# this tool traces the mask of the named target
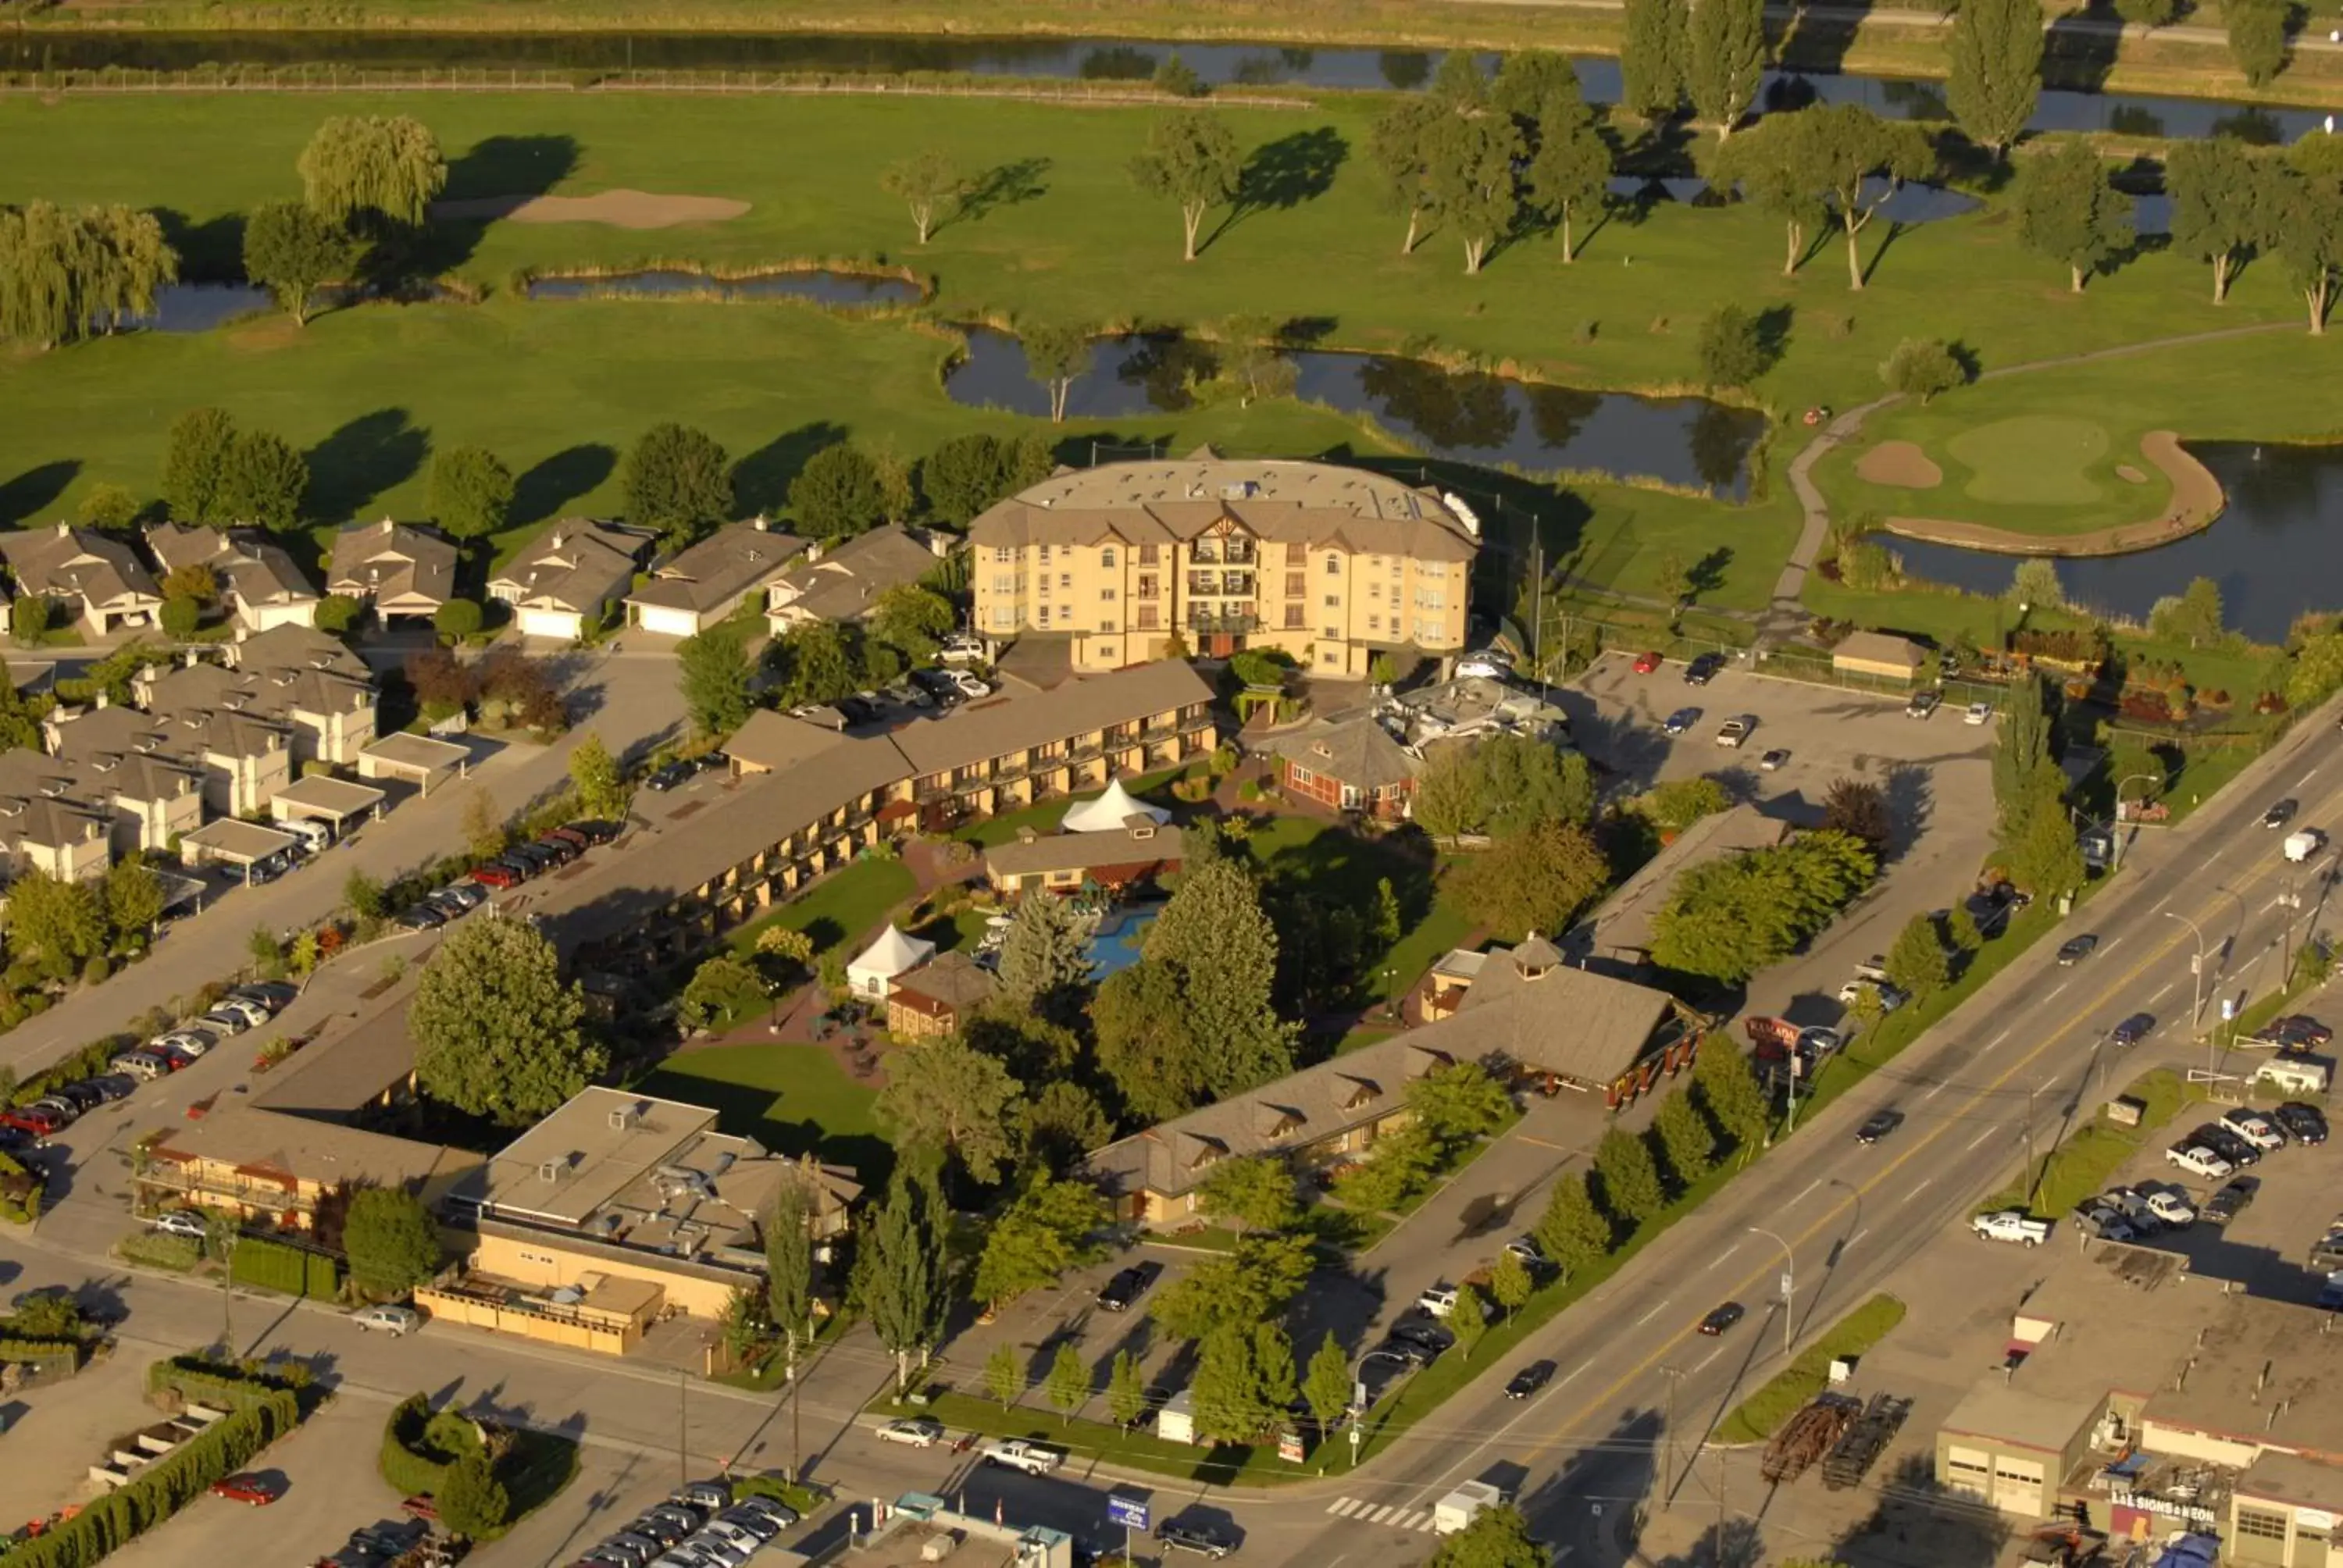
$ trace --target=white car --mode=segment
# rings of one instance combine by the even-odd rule
[[[369,1332],[378,1328],[387,1331],[395,1337],[401,1337],[415,1331],[422,1322],[421,1314],[413,1308],[394,1304],[380,1304],[362,1309],[351,1314],[351,1320],[362,1330]]]
[[[258,1028],[270,1020],[272,1015],[267,1008],[259,1002],[246,998],[230,996],[222,999],[216,1005],[216,1010],[226,1011],[244,1019],[251,1028]]]
[[[1512,674],[1511,663],[1503,655],[1493,650],[1484,650],[1467,655],[1459,661],[1454,671],[1456,678],[1481,678],[1503,680]]]
[[[162,1233],[200,1241],[207,1237],[208,1228],[203,1216],[189,1211],[170,1211],[156,1215],[149,1222],[152,1229]]]
[[[1964,715],[1964,724],[1970,726],[1983,726],[1988,723],[1993,716],[1993,707],[1987,702],[1975,702],[1966,707]]]
[[[1853,1007],[1867,992],[1876,995],[1882,1013],[1893,1012],[1908,1000],[1907,994],[1896,987],[1884,980],[1858,977],[1844,984],[1837,994],[1841,1006]]]
[[[2029,1247],[2037,1246],[2048,1239],[2051,1224],[2017,1208],[1976,1215],[1971,1221],[1973,1231],[1979,1235],[1995,1241],[2020,1243]]]
[[[174,1052],[192,1060],[204,1056],[216,1043],[215,1039],[208,1031],[189,1030],[176,1031],[158,1037],[149,1043],[149,1050],[169,1053]]]
[[[1061,1451],[1024,1440],[997,1439],[984,1443],[979,1451],[979,1456],[984,1463],[1004,1466],[1034,1475],[1050,1473],[1062,1463],[1065,1456]]]
[[[975,701],[992,695],[992,688],[981,679],[965,671],[954,671],[951,678],[953,684],[965,699]]]
[[[2168,1148],[2167,1155],[2167,1161],[2193,1174],[2215,1180],[2228,1177],[2234,1169],[2228,1161],[2209,1149],[2193,1145]]]
[[[924,1449],[931,1446],[944,1436],[945,1430],[940,1422],[929,1417],[889,1421],[878,1427],[875,1434],[879,1441],[904,1444]]]
[[[2145,1201],[2148,1211],[2167,1226],[2177,1228],[2192,1224],[2197,1217],[2197,1210],[2179,1194],[2168,1190],[2157,1189],[2145,1193]]]
[[[1503,1251],[1522,1262],[1534,1268],[1544,1266],[1547,1261],[1542,1248],[1533,1237],[1525,1235],[1506,1241]]]
[[[1445,1319],[1455,1309],[1459,1297],[1455,1289],[1443,1283],[1428,1288],[1421,1293],[1415,1304],[1417,1309],[1435,1318]]]
[[[966,634],[955,634],[944,639],[938,657],[945,665],[981,661],[984,657],[984,647],[980,640]]]

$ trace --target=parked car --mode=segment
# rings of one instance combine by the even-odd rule
[[[964,633],[956,633],[946,638],[940,647],[938,656],[942,662],[949,664],[982,661],[985,655],[984,645],[979,638]]]
[[[1421,1292],[1415,1303],[1416,1310],[1436,1318],[1445,1318],[1453,1312],[1459,1299],[1458,1291],[1453,1287],[1443,1282],[1427,1288]]]
[[[733,1497],[732,1487],[727,1480],[708,1479],[683,1483],[669,1493],[668,1504],[699,1510],[704,1516],[730,1506]]]
[[[941,1422],[931,1418],[920,1417],[886,1422],[877,1428],[875,1435],[881,1442],[902,1444],[925,1449],[944,1438],[945,1429]]]
[[[1942,693],[1933,689],[1915,692],[1908,701],[1905,711],[1907,717],[1924,720],[1931,717],[1942,702]]]
[[[2317,1146],[2326,1141],[2328,1130],[2325,1117],[2316,1107],[2298,1101],[2280,1103],[2271,1113],[2292,1139],[2308,1146]]]
[[[1790,760],[1792,753],[1788,749],[1777,748],[1769,749],[1763,753],[1759,761],[1760,770],[1767,772],[1777,771]]]
[[[760,1544],[777,1537],[784,1528],[768,1515],[755,1510],[735,1506],[722,1511],[711,1523],[711,1527],[720,1524],[752,1537]]]
[[[239,1011],[231,1011],[224,1008],[216,1008],[198,1016],[196,1022],[229,1036],[242,1033],[253,1027],[249,1020]]]
[[[1657,670],[1664,661],[1663,654],[1655,650],[1641,653],[1633,663],[1634,672],[1639,675],[1651,674]]]
[[[736,1510],[754,1511],[768,1518],[783,1530],[799,1523],[799,1515],[794,1510],[774,1499],[759,1494],[740,1498],[735,1505]]]
[[[2284,798],[2275,802],[2266,810],[2261,819],[2261,825],[2266,829],[2274,829],[2284,826],[2293,819],[2298,809],[2298,801],[2293,798]]]
[[[1454,1343],[1454,1336],[1435,1322],[1411,1319],[1395,1323],[1389,1332],[1392,1339],[1419,1347],[1433,1356],[1443,1352]]]
[[[2052,1231],[2049,1222],[2036,1217],[2020,1209],[2009,1209],[1974,1215],[1970,1222],[1973,1232],[1986,1239],[2021,1244],[2028,1247],[2038,1246],[2047,1240]]]
[[[2188,1140],[2217,1153],[2234,1166],[2241,1168],[2258,1163],[2262,1154],[2259,1147],[2217,1123],[2207,1123],[2192,1131]]]
[[[1715,739],[1715,742],[1718,747],[1736,749],[1742,747],[1756,727],[1758,720],[1755,715],[1741,715],[1727,719],[1720,728]]]
[[[150,1228],[157,1232],[201,1241],[208,1235],[208,1226],[205,1217],[190,1210],[171,1210],[155,1215],[148,1221]]]
[[[2068,940],[2060,945],[2056,951],[2056,960],[2061,967],[2071,967],[2090,955],[2096,949],[2098,938],[2095,934],[2083,934]]]
[[[1484,649],[1463,656],[1453,668],[1456,678],[1506,679],[1512,673],[1512,660],[1497,649]]]
[[[2213,1222],[2225,1223],[2235,1218],[2251,1204],[2258,1190],[2258,1179],[2241,1175],[2229,1181],[2209,1198],[2200,1210],[2200,1218]]]
[[[199,1057],[216,1046],[222,1035],[210,1030],[189,1025],[166,1032],[150,1042],[149,1049],[183,1050],[192,1056]]]
[[[1734,1326],[1745,1316],[1745,1309],[1740,1302],[1728,1301],[1713,1309],[1701,1322],[1698,1332],[1702,1334],[1714,1337],[1722,1334]]]
[[[1504,1392],[1510,1400],[1524,1400],[1543,1387],[1551,1379],[1556,1365],[1551,1361],[1541,1360],[1523,1367],[1508,1382]]]
[[[1139,1301],[1162,1271],[1162,1265],[1151,1260],[1141,1261],[1121,1270],[1098,1292],[1095,1299],[1098,1305],[1108,1311],[1119,1312],[1127,1311]]]
[[[487,902],[488,895],[478,884],[468,882],[453,883],[427,894],[423,901],[428,906],[441,910],[451,920]]]
[[[427,902],[413,906],[402,911],[395,918],[393,924],[402,930],[417,932],[437,929],[447,924],[450,915],[445,908]]]
[[[1202,1524],[1167,1521],[1155,1530],[1156,1543],[1167,1551],[1190,1553],[1215,1560],[1226,1557],[1235,1549],[1235,1543],[1213,1529]]]
[[[364,1308],[351,1314],[351,1321],[363,1331],[385,1330],[394,1337],[402,1337],[417,1330],[422,1323],[422,1314],[413,1307],[385,1303]]]
[[[614,841],[623,832],[621,824],[600,819],[586,819],[568,824],[568,829],[584,836],[591,845],[599,846]]]
[[[214,1495],[256,1506],[265,1506],[276,1501],[283,1490],[279,1484],[258,1473],[246,1472],[231,1474],[213,1483],[209,1490]]]
[[[2157,1188],[2144,1194],[2149,1211],[2169,1228],[2181,1228],[2193,1223],[2198,1215],[2196,1208],[2178,1191],[2167,1188]]]
[[[280,1011],[298,996],[298,989],[283,981],[256,981],[231,988],[226,994],[228,998],[251,1001],[262,1007],[272,1015]]]
[[[72,1107],[77,1116],[85,1114],[106,1101],[107,1096],[85,1080],[60,1085],[55,1090],[52,1098],[62,1101]]]
[[[131,1050],[119,1053],[109,1061],[109,1067],[115,1071],[145,1081],[151,1081],[167,1074],[170,1070],[168,1063],[158,1054],[151,1050]]]
[[[1378,1358],[1397,1362],[1406,1367],[1418,1368],[1428,1365],[1435,1357],[1437,1352],[1394,1333],[1363,1358],[1363,1363]]]
[[[672,789],[696,777],[696,770],[688,762],[671,762],[652,772],[646,780],[648,787],[655,792],[665,792]]]
[[[46,1138],[65,1129],[69,1120],[35,1106],[26,1106],[0,1111],[0,1125],[14,1127],[36,1138]]]
[[[2155,1028],[2156,1020],[2153,1016],[2146,1013],[2134,1013],[2117,1023],[2110,1032],[2109,1039],[2117,1046],[2129,1046],[2135,1044]]]
[[[138,1082],[132,1075],[117,1071],[110,1071],[85,1081],[89,1087],[98,1091],[106,1102],[113,1102],[127,1100],[136,1091]]]
[[[1542,1248],[1534,1237],[1524,1235],[1509,1240],[1504,1245],[1503,1251],[1534,1270],[1551,1266]]]
[[[518,869],[502,862],[493,861],[473,869],[468,878],[477,884],[497,890],[508,890],[518,886],[523,879]]]
[[[1981,701],[1970,704],[1964,712],[1964,723],[1970,726],[1982,726],[1987,724],[1993,717],[1993,709],[1990,703]]]
[[[1066,1457],[1061,1451],[1026,1440],[1015,1439],[996,1439],[986,1442],[978,1452],[982,1463],[1015,1469],[1029,1474],[1046,1474],[1059,1467]]]
[[[1858,1142],[1868,1145],[1875,1143],[1895,1131],[1906,1119],[1903,1112],[1891,1109],[1885,1109],[1875,1113],[1859,1125],[1855,1135]]]
[[[1677,736],[1687,732],[1692,726],[1699,721],[1703,712],[1700,709],[1688,707],[1674,711],[1663,722],[1664,732],[1670,736]]]
[[[2283,1148],[2287,1141],[2285,1134],[2275,1122],[2257,1111],[2244,1108],[2235,1108],[2224,1113],[2219,1120],[2218,1126],[2264,1151],[2272,1151]]]
[[[2314,1018],[2305,1014],[2291,1014],[2274,1020],[2262,1032],[2284,1044],[2310,1048],[2324,1047],[2333,1040],[2333,1030]]]
[[[981,699],[992,695],[993,688],[983,680],[965,671],[954,671],[953,683],[964,699],[971,701]]]
[[[2166,1157],[2170,1163],[2190,1173],[2216,1180],[2228,1176],[2234,1168],[2218,1153],[2208,1148],[2192,1143],[2176,1146],[2167,1150]]]
[[[1684,684],[1696,687],[1705,687],[1724,667],[1726,661],[1724,654],[1714,652],[1699,655],[1687,664],[1683,678]]]

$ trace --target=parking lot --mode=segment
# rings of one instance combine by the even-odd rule
[[[2332,1141],[2312,1147],[2293,1141],[2226,1178],[2193,1174],[2168,1161],[2167,1151],[2201,1126],[2217,1122],[2227,1104],[2200,1103],[2188,1106],[2121,1174],[2120,1181],[2137,1187],[2157,1186],[2181,1191],[2200,1212],[2213,1194],[2239,1177],[2253,1182],[2251,1201],[2225,1223],[2208,1217],[2141,1239],[2141,1243],[2187,1255],[2193,1273],[2239,1282],[2254,1295],[2308,1303],[2317,1301],[2328,1271],[2312,1267],[2309,1257],[2343,1205],[2343,1151]]]

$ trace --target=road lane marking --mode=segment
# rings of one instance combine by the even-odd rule
[[[2066,987],[2069,982],[2062,980],[2054,990],[2044,998],[2045,1002],[2056,999]]]
[[[1967,1146],[1966,1151],[1972,1151],[1996,1134],[2000,1129],[1988,1127],[1975,1140]]]
[[[2314,766],[2298,779],[2293,787],[2298,788],[2308,783],[2310,779],[2316,777],[2319,770],[2319,767]]]
[[[1822,1184],[1819,1178],[1811,1182],[1788,1202],[1787,1206],[1795,1206]]]
[[[1949,1087],[1949,1081],[1940,1081],[1923,1098],[1924,1102],[1928,1100],[1932,1100]]]
[[[1845,1243],[1846,1248],[1850,1249],[1862,1241],[1869,1232],[1869,1226],[1860,1231]]]
[[[2159,1000],[2173,989],[2177,982],[2167,981],[2165,986],[2160,989],[2147,1000],[2152,1002]]]
[[[1363,1516],[1370,1523],[1382,1523],[1396,1512],[1396,1505],[1385,1504]]]
[[[1739,1243],[1735,1242],[1733,1246],[1719,1254],[1704,1269],[1704,1272],[1712,1271],[1728,1260],[1737,1250]]]
[[[1640,1326],[1668,1307],[1668,1302],[1663,1301],[1651,1308],[1640,1318],[1636,1322],[1635,1326]]]
[[[1932,1183],[1934,1177],[1925,1177],[1907,1192],[1907,1200],[1916,1198]]]
[[[1989,1051],[1996,1048],[2007,1039],[2012,1030],[2006,1029],[1983,1049]]]
[[[1719,1346],[1692,1369],[1694,1375],[1704,1371],[1724,1352],[1724,1346]]]
[[[1360,1506],[1358,1500],[1346,1496],[1339,1498],[1327,1508],[1326,1512],[1340,1516],[1347,1517]]]

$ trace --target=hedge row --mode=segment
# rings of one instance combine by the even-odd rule
[[[274,1401],[279,1396],[298,1401],[303,1391],[292,1382],[256,1372],[226,1370],[219,1363],[196,1355],[182,1355],[151,1364],[147,1376],[147,1392],[152,1395],[173,1392],[185,1402],[237,1412]]]
[[[338,1267],[331,1257],[265,1239],[246,1237],[236,1241],[231,1255],[231,1273],[235,1282],[292,1295],[332,1300],[339,1292]]]
[[[4,1556],[6,1568],[85,1568],[166,1521],[220,1479],[244,1467],[262,1448],[297,1425],[300,1412],[294,1394],[281,1390],[261,1390],[249,1406],[230,1414],[146,1469],[137,1478],[89,1504],[80,1513],[42,1535],[22,1543]]]
[[[403,1495],[438,1493],[454,1462],[431,1460],[423,1451],[427,1447],[425,1433],[433,1414],[427,1395],[418,1392],[394,1408],[387,1422],[378,1462],[379,1472],[387,1484]]]

